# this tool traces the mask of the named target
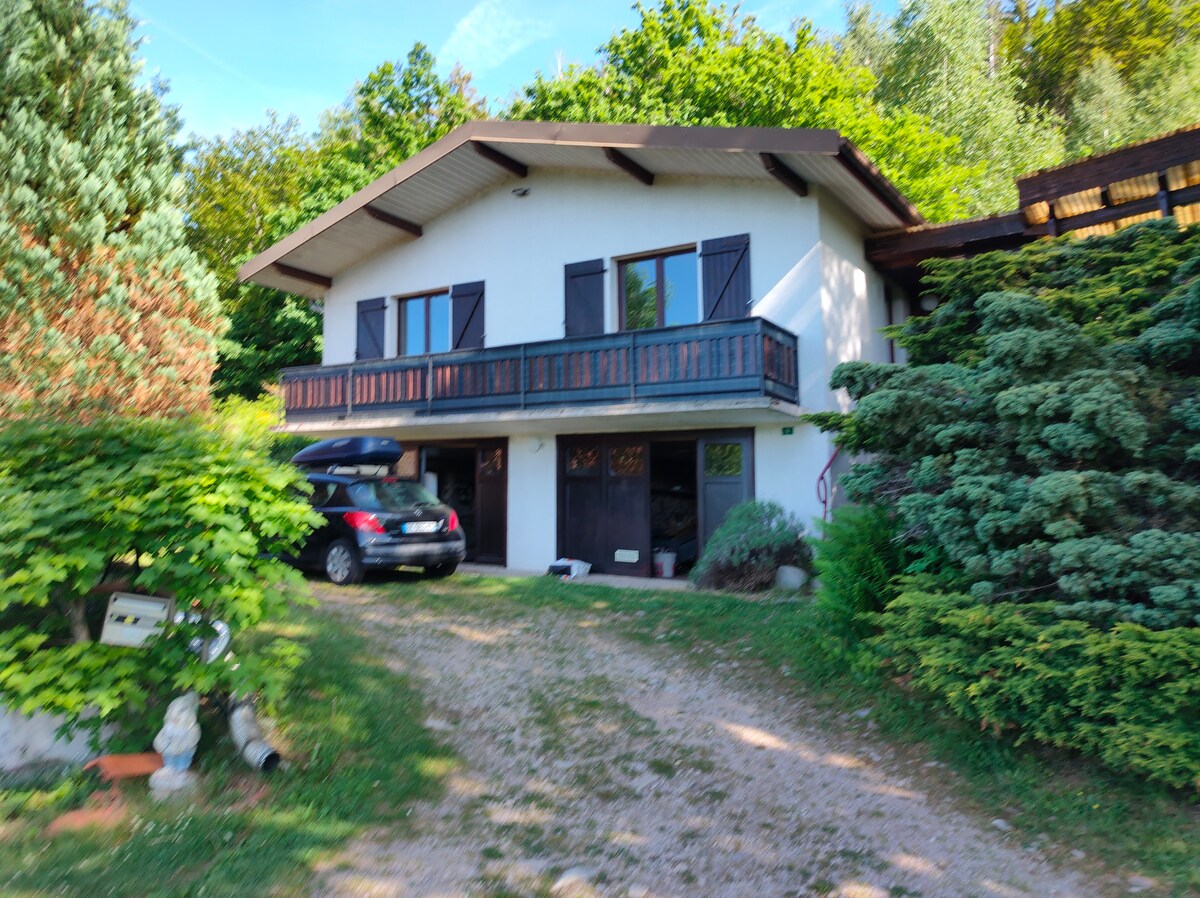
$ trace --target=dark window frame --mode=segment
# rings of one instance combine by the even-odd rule
[[[614,258],[617,271],[619,330],[624,331],[632,330],[627,325],[626,281],[625,270],[627,265],[651,260],[655,260],[655,297],[656,327],[665,327],[665,305],[663,301],[665,290],[665,260],[671,257],[688,254],[694,255],[699,260],[699,244],[686,244],[663,249]],[[697,323],[703,319],[703,311],[701,307],[702,291],[702,278],[697,270],[697,293],[695,297],[697,319]]]
[[[397,317],[396,344],[398,357],[408,357],[433,354],[430,348],[431,328],[430,301],[435,298],[445,297],[450,303],[451,295],[451,287],[446,287],[396,296]],[[406,302],[424,301],[424,335],[423,344],[425,348],[423,352],[414,354],[405,352],[406,336],[404,306]],[[448,341],[453,342],[453,320],[451,316],[450,330],[447,335]],[[452,310],[448,313],[452,316]]]

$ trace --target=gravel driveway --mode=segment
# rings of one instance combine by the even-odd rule
[[[702,665],[665,647],[646,647],[620,638],[604,620],[545,611],[512,619],[398,608],[376,601],[368,590],[329,590],[322,598],[327,608],[358,620],[391,651],[393,665],[420,680],[429,708],[429,724],[464,760],[441,800],[415,807],[413,832],[399,841],[384,834],[356,844],[322,869],[316,895],[423,898],[470,896],[654,896],[658,898],[824,896],[851,898],[1016,898],[1021,895],[1089,898],[1099,891],[1026,846],[1002,821],[979,821],[954,808],[952,779],[938,764],[897,756],[870,734],[869,708],[840,720],[819,719],[794,699],[754,681],[732,660]]]

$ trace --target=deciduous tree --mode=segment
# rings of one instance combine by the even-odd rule
[[[981,171],[959,163],[955,140],[936,130],[927,119],[907,109],[881,110],[871,97],[876,81],[868,70],[840,61],[831,45],[821,42],[810,25],[801,22],[789,39],[761,29],[751,17],[738,18],[736,11],[701,0],[664,0],[657,9],[639,3],[640,26],[618,32],[600,48],[600,62],[591,67],[573,67],[552,78],[539,73],[505,114],[517,119],[692,125],[834,128],[849,136],[932,220],[954,218],[971,208],[962,191]]]

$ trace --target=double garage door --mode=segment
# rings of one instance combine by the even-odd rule
[[[685,434],[626,434],[563,436],[558,438],[559,555],[587,560],[595,572],[650,577],[653,542],[662,538],[663,518],[672,519],[672,538],[686,545],[690,529],[693,550],[698,554],[731,507],[753,497],[752,434],[744,430]]]

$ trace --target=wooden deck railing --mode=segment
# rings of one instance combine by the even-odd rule
[[[419,356],[412,356],[343,365],[291,368],[281,373],[285,407],[288,419],[395,410],[432,414],[664,400],[764,397],[798,401],[797,337],[764,319],[752,318]]]

